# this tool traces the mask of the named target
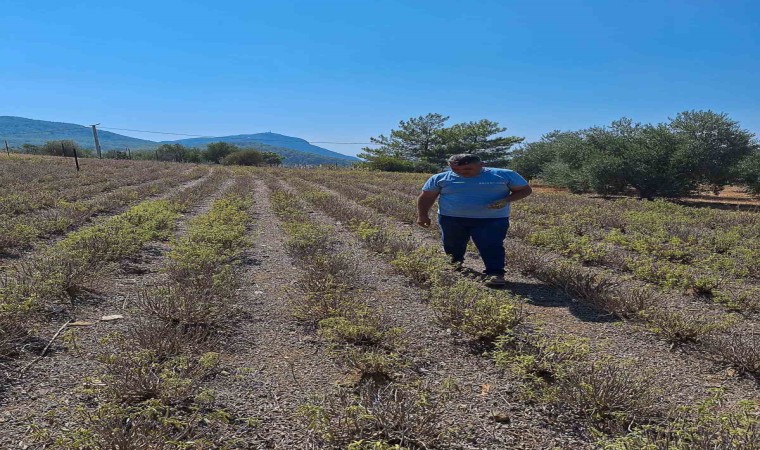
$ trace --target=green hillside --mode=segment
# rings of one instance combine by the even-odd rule
[[[288,166],[307,165],[349,165],[358,159],[352,156],[345,155],[312,145],[300,138],[271,133],[265,133],[218,137],[196,138],[171,141],[158,142],[130,137],[100,129],[98,133],[101,149],[105,152],[129,148],[134,151],[154,149],[165,143],[177,143],[189,147],[205,148],[208,143],[222,141],[249,148],[277,153],[284,158],[283,164]],[[0,116],[0,141],[7,140],[10,147],[18,148],[25,144],[41,145],[50,140],[72,140],[85,149],[95,149],[91,127],[68,123],[45,121],[12,116]]]
[[[75,141],[81,148],[90,149],[95,148],[91,127],[68,123],[44,121],[12,116],[0,116],[0,140],[7,140],[9,145],[13,147],[19,147],[23,144],[41,145],[50,140],[61,140],[66,139]],[[117,150],[122,150],[127,147],[134,150],[155,148],[158,144],[152,141],[134,138],[103,130],[98,130],[98,135],[102,151]]]
[[[302,152],[314,154],[332,158],[344,159],[350,161],[359,161],[359,159],[353,156],[349,156],[314,145],[303,139],[270,132],[265,133],[247,134],[216,137],[208,137],[184,139],[176,141],[170,141],[170,143],[178,143],[190,147],[205,147],[208,143],[222,141],[242,147],[255,147],[263,144],[269,148],[285,148]]]

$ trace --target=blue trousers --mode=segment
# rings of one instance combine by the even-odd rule
[[[456,217],[439,215],[438,219],[445,253],[451,257],[452,262],[463,261],[468,241],[472,239],[480,254],[485,266],[487,275],[504,275],[505,255],[504,242],[509,226],[509,218],[485,218],[481,219]]]

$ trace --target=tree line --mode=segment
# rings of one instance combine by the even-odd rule
[[[231,165],[260,166],[278,166],[282,164],[284,158],[277,153],[236,146],[225,142],[216,142],[207,144],[205,149],[185,146],[181,144],[163,144],[153,150],[120,151],[109,151],[103,152],[103,157],[114,159],[156,160],[170,162],[193,163],[209,163]],[[23,153],[40,155],[73,157],[75,150],[78,157],[95,157],[93,150],[89,149],[82,149],[74,140],[53,140],[41,145],[24,144],[17,150]]]
[[[445,167],[448,155],[459,153],[478,154],[488,166],[513,168],[528,179],[539,178],[544,183],[578,192],[593,192],[605,195],[616,194],[634,194],[644,198],[685,196],[705,188],[718,192],[729,184],[742,186],[755,195],[760,195],[760,144],[753,133],[744,129],[726,114],[709,111],[684,111],[665,123],[643,124],[623,117],[607,126],[597,126],[575,131],[552,131],[536,142],[523,143],[523,138],[514,136],[496,136],[507,129],[488,119],[446,126],[447,117],[439,114],[430,114],[400,122],[398,129],[371,139],[378,147],[365,149],[358,156],[366,160],[358,166],[372,170],[419,172],[436,172]]]

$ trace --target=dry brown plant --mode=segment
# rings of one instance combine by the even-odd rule
[[[359,440],[370,440],[412,449],[445,448],[449,442],[446,432],[440,425],[441,418],[446,406],[447,400],[445,393],[435,392],[427,386],[421,384],[409,386],[394,383],[382,385],[367,383],[356,389],[341,388],[335,395],[317,405],[309,405],[301,409],[302,414],[306,420],[308,428],[312,431],[310,437],[313,444],[329,448],[342,449]]]
[[[160,360],[186,354],[198,354],[206,352],[218,347],[220,337],[207,327],[195,327],[155,320],[146,319],[139,322],[128,330],[125,335],[126,340],[131,343],[136,349],[149,351]]]
[[[727,333],[714,333],[707,337],[704,342],[710,353],[718,356],[721,361],[726,362],[732,365],[742,372],[750,374],[760,379],[760,335],[756,332],[733,330]]]
[[[234,284],[216,283],[212,280],[207,280],[202,282],[195,283],[189,282],[185,284],[175,283],[140,293],[137,300],[137,305],[147,313],[169,323],[189,327],[220,327],[236,318],[237,313],[234,303],[235,293]]]
[[[626,432],[631,426],[649,423],[665,415],[660,393],[652,389],[651,384],[645,375],[631,365],[623,365],[604,360],[586,364],[572,364],[557,382],[556,402],[573,410],[581,412],[581,416],[609,432],[616,433]]]

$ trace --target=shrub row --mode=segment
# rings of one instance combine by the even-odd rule
[[[30,259],[10,268],[0,280],[0,357],[8,357],[15,353],[19,344],[28,336],[28,326],[46,302],[69,299],[108,268],[108,263],[116,262],[137,252],[149,241],[168,238],[181,212],[207,194],[209,188],[216,189],[222,179],[217,177],[197,184],[190,189],[178,191],[168,200],[145,201],[116,216],[99,223],[68,234],[65,238],[36,254]]]
[[[171,174],[161,179],[154,179],[134,185],[130,185],[125,180],[123,187],[93,199],[80,201],[57,201],[53,208],[42,210],[34,213],[8,218],[4,227],[0,231],[0,254],[24,248],[42,237],[61,233],[83,224],[88,220],[97,215],[116,211],[147,197],[163,193],[175,185],[195,179],[207,172],[200,167],[196,170]]]
[[[511,240],[507,240],[508,253],[522,256],[512,261],[524,272],[563,289],[572,296],[619,317],[646,323],[649,328],[674,345],[697,343],[713,357],[721,361],[728,363],[753,376],[759,376],[757,369],[760,365],[760,343],[756,334],[747,334],[738,320],[732,316],[719,314],[703,315],[673,307],[664,295],[651,287],[627,281],[609,272],[591,267],[585,267],[554,254]],[[340,192],[348,192],[362,204],[397,218],[410,216],[411,202],[403,209],[392,207],[379,208],[376,204],[387,201],[385,197],[363,193],[347,183],[338,184],[333,181],[330,185]],[[746,302],[756,301],[755,297],[748,297]],[[394,200],[387,204],[394,206],[399,204]],[[732,341],[730,347],[724,344]]]
[[[630,273],[640,279],[662,287],[709,298],[743,312],[755,313],[759,311],[757,280],[760,261],[760,224],[756,213],[695,210],[663,201],[649,202],[600,200],[559,193],[542,193],[521,203],[512,215],[516,220],[511,235],[562,254],[577,261],[593,265],[603,265]],[[307,178],[326,185],[379,211],[407,222],[413,221],[415,215],[414,200],[421,184],[392,187],[393,180],[373,178],[370,185],[365,175],[361,180],[349,173],[345,177],[356,178],[356,182],[337,181],[333,175],[316,172],[307,174]]]
[[[60,205],[89,199],[92,195],[109,193],[120,188],[142,184],[161,179],[170,178],[177,176],[187,176],[193,174],[196,178],[205,173],[206,169],[198,167],[190,171],[180,171],[168,166],[153,167],[142,170],[138,167],[108,167],[100,167],[96,170],[85,170],[75,177],[52,180],[39,180],[35,179],[24,182],[15,180],[4,187],[4,193],[0,195],[0,216],[10,218],[20,214],[24,214],[45,208],[54,208]],[[16,169],[25,171],[35,169],[30,164]],[[1,161],[0,166],[5,167],[7,161]]]
[[[627,320],[643,322],[653,331],[674,345],[693,344],[704,350],[714,359],[734,366],[742,372],[756,377],[760,376],[760,337],[745,328],[739,319],[729,315],[706,315],[669,306],[660,293],[650,287],[624,282],[613,275],[591,268],[582,267],[544,251],[513,241],[507,241],[508,253],[522,255],[516,262],[520,270],[567,291],[572,296]]]
[[[644,430],[656,430],[672,437],[681,436],[693,431],[691,427],[694,423],[693,410],[682,414],[679,427],[669,427],[667,419],[672,415],[662,402],[660,393],[651,387],[645,373],[638,368],[634,370],[628,363],[596,358],[590,360],[586,345],[571,337],[546,337],[523,320],[515,321],[512,314],[507,314],[509,325],[494,334],[493,320],[499,318],[500,309],[486,309],[488,313],[483,321],[472,323],[471,328],[477,338],[496,336],[493,340],[495,347],[491,353],[496,363],[521,375],[529,382],[527,390],[533,398],[576,413],[583,420],[610,436],[625,434],[632,429],[638,430],[631,437]],[[358,235],[372,249],[388,254],[396,265],[414,281],[431,287],[431,305],[439,309],[438,298],[450,296],[466,300],[477,288],[467,286],[468,281],[440,281],[442,259],[436,264],[433,251],[408,248],[400,260],[393,249],[400,242],[411,242],[382,219],[363,209],[352,205],[350,200],[323,192],[309,193],[309,184],[295,181],[299,191],[333,217],[353,225]],[[753,433],[757,425],[757,418],[738,424],[720,422],[718,411],[709,411],[712,422],[723,435]],[[452,311],[444,308],[442,324],[455,324],[468,316],[455,307]],[[633,293],[632,298],[641,301],[641,297]],[[421,257],[415,261],[415,253]],[[460,331],[468,331],[460,326]]]
[[[204,383],[219,371],[221,336],[223,329],[235,318],[235,304],[238,279],[235,272],[241,252],[248,244],[247,229],[251,221],[251,179],[238,178],[227,195],[212,204],[209,211],[189,221],[186,232],[172,241],[165,270],[167,277],[163,284],[142,294],[136,304],[141,315],[134,327],[127,332],[107,339],[105,352],[100,356],[104,371],[98,379],[89,379],[89,392],[99,403],[93,412],[82,406],[78,412],[79,426],[57,435],[51,448],[73,449],[106,448],[135,449],[149,448],[172,449],[212,449],[237,448],[242,443],[233,439],[221,443],[217,436],[225,427],[237,420],[224,410],[216,408],[214,392],[204,388]]]
[[[425,448],[443,443],[445,438],[438,429],[439,416],[444,398],[420,382],[409,384],[395,380],[409,363],[403,354],[403,329],[388,326],[381,312],[361,298],[362,282],[356,270],[352,254],[338,251],[339,243],[334,237],[334,229],[314,220],[305,213],[301,199],[270,178],[268,185],[272,191],[270,198],[273,209],[283,222],[282,227],[288,237],[286,244],[289,253],[301,263],[303,270],[301,280],[305,295],[292,301],[293,314],[298,320],[316,325],[318,334],[330,347],[331,354],[352,372],[351,378],[332,395],[301,407],[300,412],[311,440],[316,445],[332,448],[379,449]]]

